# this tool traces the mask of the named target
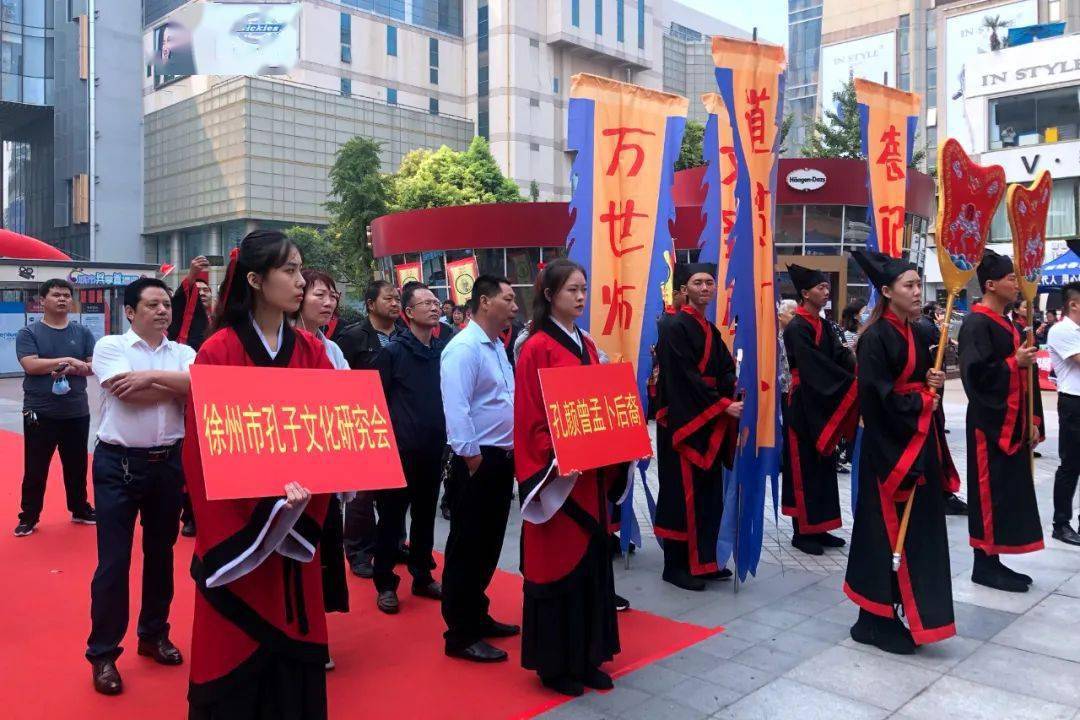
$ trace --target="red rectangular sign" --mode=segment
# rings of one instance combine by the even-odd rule
[[[288,482],[296,481],[314,493],[324,493],[405,487],[403,472],[378,372],[201,365],[191,365],[191,385],[207,498],[211,500],[279,496]]]
[[[580,471],[651,457],[652,449],[631,363],[610,364],[540,369],[539,376],[557,463],[561,473],[565,474],[575,470]]]

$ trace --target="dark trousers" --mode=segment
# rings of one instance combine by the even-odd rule
[[[1054,491],[1054,525],[1069,524],[1072,518],[1072,506],[1080,472],[1080,396],[1076,396],[1059,393],[1058,402],[1059,434],[1059,448],[1060,464],[1055,476]]]
[[[23,418],[24,440],[24,474],[22,484],[20,522],[35,524],[39,521],[43,505],[47,478],[53,454],[58,450],[62,466],[68,510],[73,514],[88,511],[87,492],[87,444],[89,432],[90,417],[63,419],[48,418],[31,411],[24,411]]]
[[[347,559],[350,565],[355,565],[369,559],[374,551],[376,532],[375,493],[371,491],[357,493],[353,500],[346,504],[344,516],[344,546]]]
[[[140,638],[152,640],[168,635],[168,616],[173,593],[173,547],[177,538],[182,499],[183,478],[179,444],[161,458],[147,457],[145,451],[130,450],[99,442],[94,452],[93,473],[97,523],[98,565],[91,584],[91,628],[86,655],[88,659],[116,658],[122,651],[120,644],[127,630],[129,615],[129,575],[135,522],[138,515],[142,529],[143,574],[140,612],[137,631]]]
[[[457,456],[453,456],[451,471],[454,476],[454,491],[452,500],[450,530],[446,548],[443,587],[442,613],[448,629],[444,634],[447,650],[461,650],[482,639],[485,626],[491,621],[488,613],[489,601],[486,590],[495,573],[502,548],[514,486],[514,466],[512,452],[492,447],[482,447],[482,464],[471,477],[464,460]]]
[[[379,491],[376,495],[376,504],[379,515],[376,532],[376,542],[374,556],[374,583],[377,591],[396,590],[399,583],[394,567],[399,556],[400,530],[404,523],[406,510],[411,507],[411,522],[409,530],[410,547],[408,565],[414,584],[423,585],[432,582],[431,569],[433,565],[434,528],[441,474],[441,449],[434,452],[403,452],[401,459],[407,487],[403,489]]]

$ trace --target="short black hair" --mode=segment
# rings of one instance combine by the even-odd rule
[[[1064,302],[1066,306],[1072,299],[1080,300],[1080,281],[1074,281],[1063,286],[1062,291]]]
[[[455,306],[452,299],[446,298],[448,299],[443,300],[441,304],[441,307],[445,308],[446,305],[449,304],[453,307]]]
[[[401,301],[402,308],[409,307],[411,300],[416,293],[423,290],[430,290],[430,288],[425,284],[418,281],[411,281],[413,282],[406,283],[403,289]]]
[[[124,307],[136,308],[144,290],[149,287],[156,287],[165,291],[168,296],[169,292],[168,287],[161,279],[150,277],[142,277],[125,286],[123,295]]]
[[[51,289],[56,288],[62,288],[67,289],[72,296],[76,295],[73,284],[67,280],[59,278],[54,278],[45,281],[40,285],[38,293],[40,298],[45,298]]]
[[[366,288],[364,299],[365,299],[365,305],[368,306],[376,301],[384,288],[389,287],[393,287],[391,283],[385,280],[373,280]]]
[[[502,284],[511,285],[510,281],[504,277],[488,274],[481,274],[475,281],[473,285],[471,297],[469,301],[468,306],[474,314],[478,312],[480,304],[480,299],[483,297],[492,298],[497,296],[501,291]]]

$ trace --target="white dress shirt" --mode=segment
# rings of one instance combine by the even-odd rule
[[[1080,362],[1075,358],[1080,352],[1080,327],[1072,320],[1066,316],[1052,326],[1048,333],[1047,342],[1057,381],[1058,392],[1074,396],[1080,396]]]
[[[150,448],[171,445],[184,437],[184,400],[180,398],[154,403],[124,402],[102,387],[102,412],[97,436],[100,441],[129,448]],[[130,328],[125,334],[105,336],[96,343],[93,356],[93,369],[101,384],[124,372],[151,370],[186,372],[197,354],[191,347],[165,339],[156,348],[152,348]]]

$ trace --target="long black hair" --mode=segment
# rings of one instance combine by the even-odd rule
[[[530,327],[530,332],[539,329],[551,315],[552,301],[546,296],[549,292],[552,298],[558,293],[575,272],[580,272],[587,280],[587,275],[583,266],[566,258],[558,258],[545,266],[539,273],[534,286],[534,294]]]
[[[272,230],[255,230],[243,238],[238,249],[233,251],[225,278],[219,289],[219,301],[215,307],[212,327],[214,331],[246,322],[254,310],[255,292],[246,277],[251,272],[264,277],[273,269],[283,267],[296,245],[280,232]]]

